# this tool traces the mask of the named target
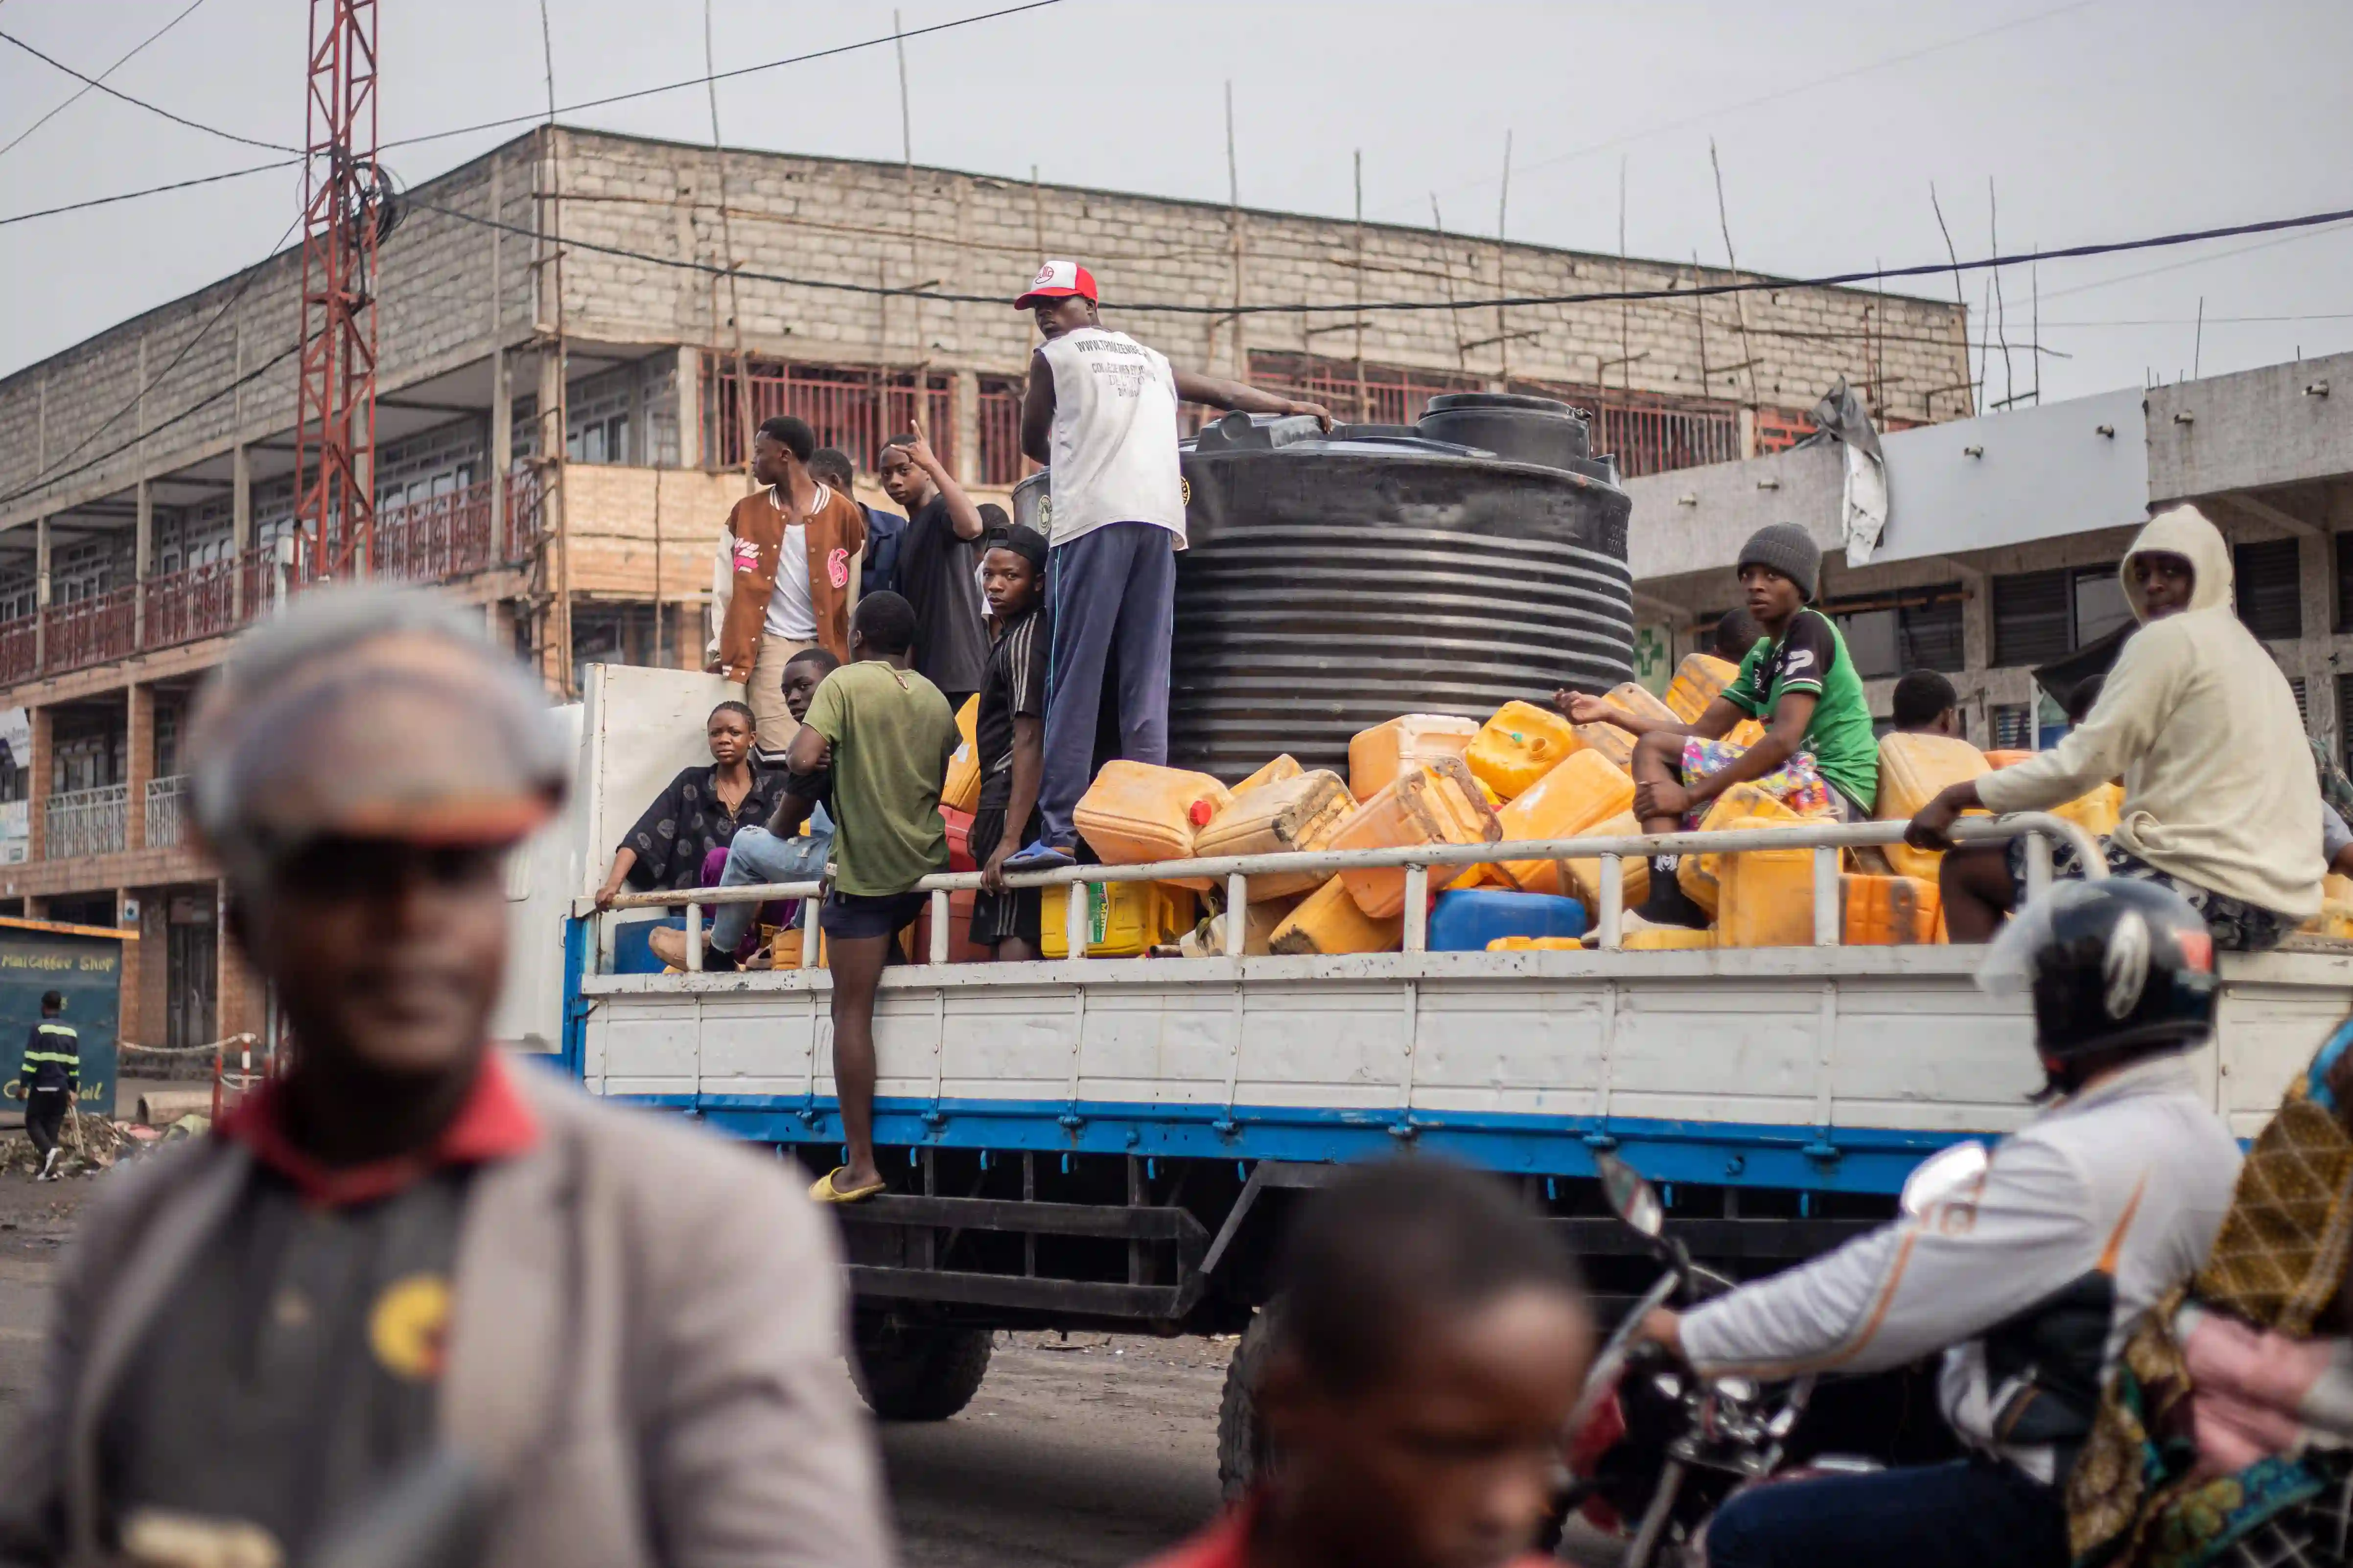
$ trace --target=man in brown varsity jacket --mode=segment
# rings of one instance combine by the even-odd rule
[[[820,645],[846,662],[854,566],[865,544],[865,516],[851,498],[818,481],[807,467],[817,445],[809,425],[786,415],[762,423],[754,441],[753,477],[763,488],[739,500],[728,515],[714,563],[712,641],[706,668],[746,686],[761,757],[772,763],[781,759],[798,726],[783,701],[784,667],[797,652]]]

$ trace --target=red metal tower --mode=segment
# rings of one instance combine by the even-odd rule
[[[365,574],[373,552],[376,356],[375,257],[383,195],[376,160],[376,0],[311,0],[309,57],[301,354],[295,478],[301,576],[346,578]]]

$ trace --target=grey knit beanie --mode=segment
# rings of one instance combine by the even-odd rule
[[[1767,526],[1753,535],[1741,550],[1735,570],[1755,563],[1763,565],[1795,582],[1806,601],[1815,598],[1822,552],[1800,524],[1785,522]]]

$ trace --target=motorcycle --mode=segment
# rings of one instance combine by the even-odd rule
[[[1664,1205],[1651,1185],[1625,1161],[1604,1152],[1595,1158],[1605,1199],[1619,1218],[1645,1240],[1662,1266],[1660,1277],[1622,1319],[1597,1358],[1569,1425],[1567,1509],[1605,1537],[1626,1541],[1625,1519],[1637,1521],[1617,1568],[1652,1568],[1657,1562],[1704,1568],[1704,1525],[1727,1499],[1746,1487],[1813,1476],[1878,1469],[1876,1459],[1820,1454],[1800,1468],[1783,1468],[1790,1440],[1811,1401],[1817,1380],[1811,1374],[1776,1384],[1743,1377],[1702,1378],[1668,1362],[1638,1335],[1651,1312],[1672,1302],[1688,1306],[1736,1288],[1736,1283],[1694,1261],[1680,1240],[1666,1233]],[[1898,1207],[1911,1219],[1982,1179],[1989,1156],[1984,1144],[1967,1141],[1948,1146],[1917,1166],[1904,1186]],[[1582,1561],[1594,1542],[1564,1532],[1556,1552],[1563,1561]]]

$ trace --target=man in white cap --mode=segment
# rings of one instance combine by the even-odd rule
[[[1015,308],[1033,311],[1045,342],[1036,351],[1023,408],[1022,449],[1051,470],[1047,608],[1050,631],[1040,839],[1007,861],[1007,870],[1034,870],[1072,864],[1076,844],[1073,809],[1091,781],[1105,665],[1114,668],[1120,757],[1165,765],[1176,550],[1184,549],[1186,494],[1178,463],[1178,401],[1251,413],[1312,416],[1328,430],[1332,416],[1321,405],[1174,368],[1164,355],[1100,323],[1096,283],[1088,269],[1067,258],[1046,261]]]

